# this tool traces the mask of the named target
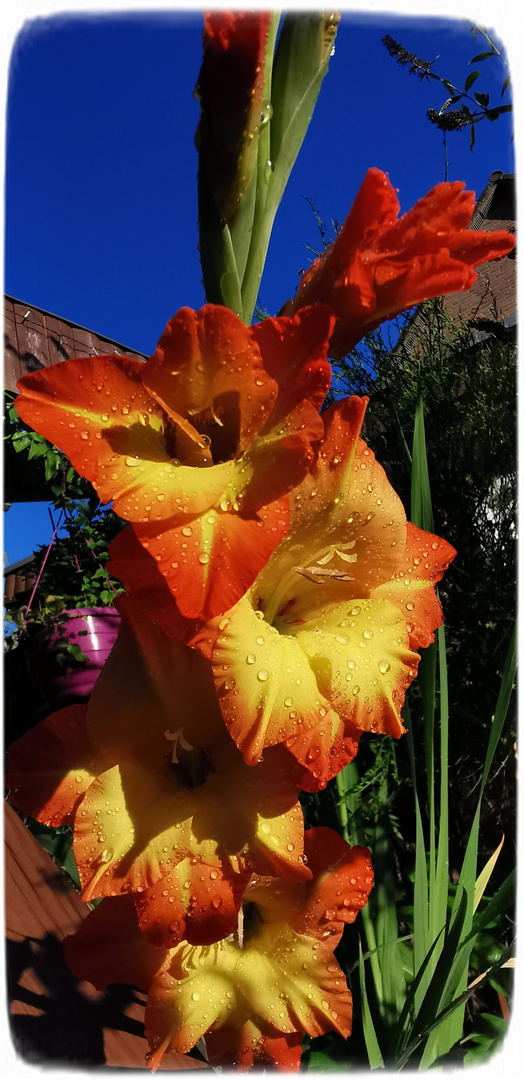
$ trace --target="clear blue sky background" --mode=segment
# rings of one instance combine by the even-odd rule
[[[198,308],[204,301],[198,256],[195,134],[199,108],[193,94],[201,60],[201,16],[161,13],[53,16],[27,23],[14,44],[9,75],[7,126],[5,291],[30,305],[38,306],[145,353],[151,353],[168,319],[182,304]],[[420,82],[390,59],[380,39],[387,32],[420,57],[436,61],[433,69],[462,88],[472,56],[488,47],[480,36],[476,43],[464,22],[343,12],[335,50],[311,124],[277,217],[259,298],[269,311],[276,311],[297,286],[299,269],[308,265],[307,243],[319,247],[317,224],[304,196],[314,200],[323,221],[343,220],[368,167],[377,166],[388,172],[404,211],[445,176],[442,136],[426,119],[427,107],[440,108],[447,94],[436,81]],[[453,133],[448,138],[449,180],[461,179],[479,195],[493,170],[514,171],[511,117],[479,125],[473,154],[466,133]],[[13,507],[6,516],[4,547],[8,562],[16,561],[50,538],[51,527],[45,507]],[[501,103],[500,88],[507,72],[497,60],[477,64],[483,74],[474,88],[490,92],[493,105]]]

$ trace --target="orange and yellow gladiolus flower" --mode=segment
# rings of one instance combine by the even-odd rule
[[[223,617],[210,621],[192,640],[211,660],[224,721],[248,763],[255,764],[269,747],[282,742],[306,768],[303,785],[313,791],[321,787],[355,755],[361,732],[385,733],[398,738],[404,730],[400,714],[406,690],[415,676],[419,660],[417,649],[430,643],[443,615],[433,587],[456,554],[450,544],[408,523],[401,502],[359,432],[368,400],[354,397],[333,405],[323,414],[325,434],[310,472],[292,494],[290,530],[246,595]]]
[[[258,1063],[269,1062],[281,1070],[292,1071],[299,1069],[303,1031],[315,1037],[333,1029],[347,1038],[351,1031],[352,1003],[345,977],[333,954],[346,923],[351,923],[367,901],[373,880],[369,851],[359,847],[351,848],[337,833],[321,826],[306,833],[306,853],[313,876],[309,883],[286,884],[273,878],[252,879],[243,899],[242,917],[236,935],[205,950],[182,944],[170,951],[150,987],[146,1009],[146,1034],[153,1049],[150,1065],[154,1070],[166,1052],[173,1049],[186,1053],[205,1033],[210,1064],[236,1066],[243,1071]]]
[[[305,833],[305,850],[312,878],[306,882],[284,882],[272,876],[250,878],[234,933],[209,947],[195,947],[185,941],[171,950],[152,943],[150,935],[141,933],[131,896],[105,899],[64,943],[65,958],[78,979],[86,979],[101,991],[114,981],[129,982],[148,994],[145,1031],[152,1049],[148,1063],[154,1071],[166,1053],[175,1050],[186,1054],[204,1034],[210,1064],[247,1070],[254,1064],[271,1064],[284,1071],[299,1069],[303,1031],[314,1037],[333,1029],[347,1037],[351,1032],[352,1001],[343,972],[334,957],[345,923],[352,923],[368,899],[374,878],[368,850],[348,845],[334,830],[319,826]]]
[[[74,852],[85,902],[97,897],[133,894],[143,929],[153,928],[154,943],[171,945],[184,937],[199,944],[220,939],[236,924],[237,912],[251,872],[275,874],[292,880],[312,877],[303,857],[303,818],[297,795],[300,788],[300,771],[284,747],[278,747],[257,770],[250,769],[224,727],[208,662],[196,651],[170,639],[144,618],[128,597],[118,601],[123,617],[118,640],[86,705],[73,706],[50,716],[12,745],[8,757],[7,783],[12,803],[47,825],[74,822]]]
[[[97,356],[67,361],[21,378],[16,406],[21,418],[65,452],[78,472],[92,482],[103,502],[112,501],[115,512],[132,523],[137,538],[155,559],[184,617],[209,617],[221,613],[243,595],[288,529],[289,506],[287,494],[305,475],[313,459],[312,443],[323,435],[319,411],[330,384],[331,370],[325,354],[334,319],[328,308],[316,306],[293,317],[269,319],[249,329],[228,309],[208,304],[197,312],[183,307],[169,323],[152,357],[145,364],[120,356]]]

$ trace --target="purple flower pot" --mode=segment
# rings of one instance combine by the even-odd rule
[[[86,701],[116,640],[120,623],[120,614],[113,608],[70,609],[62,614],[59,625],[51,631],[39,629],[31,638],[28,651],[28,662],[33,681],[37,689],[54,711],[69,705]],[[66,654],[67,662],[61,665],[57,659],[57,651],[63,651],[63,638],[73,645],[79,645],[87,661],[78,661]]]

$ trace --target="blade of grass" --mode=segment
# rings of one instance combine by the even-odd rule
[[[430,532],[434,532],[434,527],[426,448],[423,403],[422,397],[419,395],[415,414],[411,477],[411,519],[413,523]]]
[[[422,1040],[432,1033],[437,1028],[451,1018],[459,1008],[463,1008],[466,1002],[474,995],[476,987],[482,982],[491,977],[503,968],[511,966],[512,957],[506,958],[510,952],[511,946],[499,960],[483,973],[479,980],[477,980],[441,1011],[435,1017],[417,1036],[417,1042],[410,1045],[396,1063],[399,1070],[405,1065]],[[424,1067],[421,1059],[419,1069]]]
[[[394,856],[389,831],[386,827],[383,814],[377,821],[372,847],[375,876],[372,904],[376,945],[384,949],[380,957],[381,979],[381,1002],[385,1019],[390,1017],[392,1010],[397,1014],[405,1000],[406,982],[403,960],[404,950],[396,944],[399,934],[396,896],[397,892],[394,869]],[[394,943],[387,946],[387,942]]]
[[[465,891],[468,898],[468,909],[465,924],[465,933],[469,932],[473,923],[481,808],[485,787],[508,712],[516,673],[517,655],[517,626],[515,625],[506,658],[498,697],[489,738],[480,786],[479,796],[458,883]],[[446,1040],[441,1032],[438,1047],[439,1053],[445,1053],[447,1042],[452,1046],[461,1037],[463,1013],[456,1013],[450,1022]],[[456,993],[464,991],[467,986],[470,949],[464,956],[462,968],[456,977]]]
[[[467,895],[462,891],[458,907],[455,913],[451,915],[448,926],[434,972],[423,1002],[417,1014],[412,1031],[412,1040],[413,1050],[420,1044],[422,1031],[431,1025],[444,1004],[448,1005],[449,1001],[445,1000],[449,973],[463,935],[464,923],[467,912]],[[435,1048],[431,1046],[425,1048],[420,1064],[420,1068],[426,1068],[436,1056]]]
[[[433,900],[435,892],[435,827],[435,717],[437,648],[434,643],[424,650],[419,667],[419,682],[422,698],[429,815],[429,881],[428,898],[429,902],[428,917],[430,940],[434,940],[438,930],[437,921],[434,916]],[[433,532],[433,517],[426,448],[423,401],[419,394],[415,413],[412,456],[411,481],[411,521],[420,528]]]
[[[336,810],[342,835],[347,842],[353,844],[363,843],[363,838],[357,830],[350,832],[349,825],[350,814],[355,812],[357,799],[352,793],[359,781],[358,767],[354,761],[349,763],[336,777],[335,781],[338,797],[336,804]],[[361,912],[361,916],[371,961],[372,972],[376,991],[379,1002],[383,1003],[382,965],[377,954],[378,946],[369,902]],[[395,938],[397,929],[395,926]]]
[[[359,938],[359,977],[361,994],[362,1012],[362,1024],[365,1043],[368,1056],[369,1065],[371,1069],[384,1068],[384,1062],[372,1017],[368,1001],[366,986],[365,967],[362,952],[361,942]]]
[[[415,805],[416,835],[414,889],[413,930],[414,972],[416,976],[417,996],[415,1000],[415,1008],[419,1008],[429,981],[429,972],[424,983],[418,977],[430,948],[428,916],[428,886],[427,863],[422,817],[418,795],[413,739],[408,704],[404,705],[404,718],[407,729],[406,737],[412,776]]]
[[[448,1052],[462,1036],[463,1024],[463,1003],[459,999],[467,989],[467,977],[470,954],[478,934],[494,919],[498,919],[514,901],[515,871],[512,871],[483,912],[475,916],[473,928],[467,932],[467,923],[470,919],[470,899],[465,892],[461,892],[459,906],[449,919],[451,923],[457,916],[462,924],[461,944],[449,950],[447,976],[441,991],[437,1012],[445,1008],[453,1001],[458,1000],[459,1009],[454,1008],[444,1024],[432,1024],[433,1031],[428,1040],[421,1062],[421,1068],[426,1068],[438,1057]],[[466,987],[462,983],[464,968],[466,973]],[[465,914],[462,919],[461,909],[464,904]],[[441,960],[445,957],[443,952]]]
[[[448,885],[448,728],[447,675],[445,641],[442,630],[436,642],[424,651],[419,670],[419,682],[422,696],[429,820],[428,938],[426,946],[436,939],[445,923]],[[423,400],[420,394],[415,412],[411,480],[411,516],[413,523],[425,530],[433,532],[434,526],[426,447]],[[435,713],[437,694],[437,657],[438,659],[440,714],[440,821],[438,847],[436,843],[436,812],[435,767],[436,746]]]
[[[449,722],[447,664],[444,625],[437,629],[438,667],[440,722],[440,788],[437,857],[435,879],[435,892],[432,903],[433,911],[433,931],[438,933],[446,922],[449,881],[449,848],[448,775],[448,744]]]
[[[432,944],[428,950],[407,993],[405,1002],[394,1029],[386,1060],[396,1063],[403,1046],[407,1045],[408,1025],[413,1023],[413,1017],[419,1012],[416,1003],[423,982],[427,977],[427,971],[435,950],[440,943],[438,937]]]
[[[504,842],[504,834],[501,841],[479,875],[475,884],[473,903],[473,912],[475,912],[483,895],[503,846]]]

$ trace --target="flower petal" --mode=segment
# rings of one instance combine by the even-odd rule
[[[323,436],[323,422],[319,412],[331,382],[331,368],[326,356],[333,318],[330,310],[319,305],[300,312],[292,318],[269,318],[251,328],[254,338],[259,344],[265,367],[278,384],[278,396],[269,418],[259,435],[251,444],[245,455],[245,467],[251,467],[253,476],[245,485],[242,495],[243,513],[257,509],[295,487],[305,475],[313,460],[312,444]]]
[[[370,599],[351,605],[334,605],[326,610],[324,617],[317,619],[314,629],[306,628],[297,632],[296,638],[316,675],[318,684],[339,714],[361,731],[372,731],[399,737],[404,731],[400,713],[406,690],[416,675],[419,657],[409,649],[409,639],[403,616],[397,607],[387,601]]]
[[[368,596],[373,588],[395,575],[402,560],[406,539],[406,516],[401,502],[371,451],[359,436],[368,398],[353,397],[336,403],[323,413],[325,435],[316,452],[316,459],[310,471],[292,495],[290,528],[287,536],[257,578],[252,591],[255,601],[270,620],[293,601],[292,616],[295,620],[312,618],[329,604]]]
[[[322,436],[323,430],[319,412],[331,383],[332,371],[326,354],[335,319],[330,308],[316,305],[301,310],[291,318],[285,317],[267,318],[252,327],[251,332],[260,349],[265,369],[278,384],[278,395],[267,426],[285,425],[288,433],[293,431],[302,432],[301,423],[306,418],[310,428],[307,438],[315,440]]]
[[[168,521],[162,529],[159,525],[136,524],[134,530],[142,545],[154,559],[182,613],[188,619],[208,619],[222,613],[244,594],[287,530],[289,519],[289,505],[287,497],[281,498],[258,510],[253,517],[245,517],[234,510],[235,494],[228,489],[218,505],[191,519],[183,525],[171,526]]]
[[[196,312],[189,308],[181,308],[168,324],[144,370],[143,383],[157,402],[176,420],[187,417],[193,425],[198,422],[198,432],[206,433],[214,463],[228,460],[242,452],[262,427],[270,413],[277,394],[277,386],[263,365],[259,348],[252,332],[239,318],[226,308],[208,304]]]
[[[283,883],[277,879],[269,877],[253,877],[245,893],[244,903],[254,903],[264,923],[288,923],[295,932],[322,940],[333,950],[339,943],[345,923],[352,923],[367,901],[373,882],[370,852],[362,847],[352,847],[334,830],[320,826],[305,832],[304,843],[308,865],[314,877],[308,882]]]
[[[306,304],[315,302],[329,304],[336,313],[337,323],[330,342],[329,355],[339,359],[352,349],[363,335],[377,327],[381,322],[426,299],[470,288],[476,279],[473,267],[506,254],[514,248],[515,238],[506,232],[470,232],[468,228],[475,206],[474,193],[465,191],[463,182],[440,183],[397,221],[398,203],[386,175],[376,168],[367,173],[352,210],[333,244],[302,278],[295,298],[284,307],[285,314],[290,314]]]
[[[351,1030],[352,1001],[344,975],[328,946],[305,935],[299,934],[285,924],[262,925],[251,947],[247,946],[240,954],[235,970],[236,980],[253,1013],[279,1030],[288,1033],[301,1028],[314,1037],[334,1028],[347,1038]],[[274,1008],[277,993],[279,1008]]]
[[[135,598],[124,595],[116,602],[122,618],[116,643],[93,689],[87,712],[87,727],[92,744],[114,754],[119,762],[128,758],[157,770],[169,771],[174,746],[166,732],[178,735],[192,747],[207,748],[227,738],[217,700],[209,664],[193,649],[168,637],[145,617]]]
[[[296,794],[299,784],[289,767],[289,758],[284,748],[276,748],[255,771],[247,766],[232,742],[213,750],[211,758],[213,770],[201,785],[185,791],[169,773],[145,767],[136,762],[124,762],[98,777],[89,787],[76,813],[74,847],[84,899],[130,892],[144,892],[155,885],[186,857],[214,864],[219,861],[227,878],[251,868],[262,874],[275,872],[287,879],[310,878],[310,871],[303,863],[303,818]],[[219,879],[215,894],[220,895]]]
[[[226,862],[211,855],[206,860],[193,856],[183,860],[151,889],[134,897],[140,928],[153,944],[172,948],[184,938],[192,944],[199,945],[211,944],[231,934],[237,927],[238,913],[246,885],[250,875],[249,868],[237,873]]]
[[[158,470],[168,467],[169,459],[164,446],[162,411],[142,385],[143,363],[116,355],[107,355],[70,360],[23,377],[18,384],[20,395],[16,400],[16,408],[22,419],[65,452],[78,473],[92,481],[103,503],[113,500],[116,512],[125,517],[123,507],[136,504],[136,492],[148,484],[154,483]],[[126,460],[133,462],[133,468],[125,464]]]
[[[215,1067],[229,1068],[235,1067],[240,1071],[248,1071],[255,1064],[268,1063],[283,1072],[298,1072],[300,1067],[303,1037],[302,1032],[280,1033],[262,1021],[247,1020],[241,1028],[230,1025],[225,1025],[206,1033],[206,1046],[209,1063]]]
[[[165,577],[159,570],[157,562],[139,541],[132,525],[119,532],[109,547],[110,561],[105,565],[108,573],[119,580],[133,600],[144,612],[148,620],[159,626],[169,637],[182,642],[190,640],[201,627],[201,620],[186,619],[179,610]]]
[[[168,778],[136,763],[124,762],[103,773],[90,785],[76,813],[74,833],[74,852],[82,889],[82,899],[87,902],[97,897],[144,891],[154,885],[190,851],[191,823],[194,801],[191,793],[174,789]]]
[[[284,742],[301,763],[323,784],[355,755],[359,732],[372,731],[399,736],[404,731],[400,714],[406,689],[415,676],[419,657],[409,649],[405,621],[399,609],[387,600],[368,600],[330,606],[310,624],[301,620],[286,625],[282,619],[278,628],[261,620],[246,597],[223,620],[213,648],[213,670],[222,712],[228,730],[249,763],[255,764],[265,747]]]
[[[133,523],[135,535],[156,560],[184,618],[207,618],[222,613],[243,595],[288,529],[288,493],[304,477],[313,459],[312,441],[319,439],[323,429],[318,410],[328,388],[330,368],[325,356],[333,317],[323,306],[293,317],[267,320],[267,326],[249,328],[227,308],[207,304],[198,312],[183,307],[170,322],[152,357],[145,365],[121,356],[88,357],[20,379],[19,415],[67,453],[76,469],[91,481],[103,501],[112,501],[116,513]]]
[[[155,1069],[165,1052],[174,1049],[185,1054],[211,1026],[215,1029],[225,1023],[241,1027],[250,1019],[259,1027],[260,1022],[287,1036],[303,1029],[314,1037],[334,1028],[347,1038],[351,1029],[352,1004],[345,978],[330,949],[321,942],[296,933],[286,924],[262,925],[256,936],[241,949],[227,940],[205,949],[192,949],[184,944],[177,947],[151,985],[146,1011],[146,1033],[154,1050],[151,1063]]]
[[[73,705],[49,716],[27,732],[10,747],[7,757],[6,787],[9,791],[9,800],[22,811],[46,825],[55,826],[71,822],[80,800],[98,773],[114,765],[114,756],[109,752],[95,752],[86,732],[86,705]]]
[[[320,567],[344,566],[351,583],[348,597],[364,597],[381,582],[389,579],[396,571],[405,543],[406,515],[401,502],[371,450],[359,435],[368,399],[353,397],[336,403],[324,413],[325,436],[318,450],[315,465],[296,493],[292,509],[292,533],[290,547],[296,544],[313,552],[333,552],[333,557],[323,562],[316,560]],[[325,604],[328,598],[329,574],[321,586]],[[338,580],[332,596],[342,596]]]
[[[195,793],[198,797],[193,824],[195,841],[214,840],[218,854],[238,872],[248,865],[256,873],[275,873],[285,880],[309,879],[311,874],[304,862],[304,838],[303,815],[296,795],[301,786],[301,771],[283,746],[269,749],[254,769],[247,765],[232,741],[228,741],[212,752],[213,770],[205,784]],[[198,844],[191,847],[198,853]],[[209,850],[206,846],[205,857]]]
[[[255,866],[259,873],[277,872],[292,878],[311,876],[303,861],[303,817],[297,799],[301,775],[284,748],[279,748],[254,770],[248,767],[224,727],[208,661],[197,651],[171,639],[147,620],[130,596],[118,600],[122,618],[118,639],[93,691],[87,711],[87,727],[92,744],[119,763],[91,782],[75,818],[75,851],[85,897],[148,890],[188,855],[213,868],[218,861],[228,881]]]
[[[66,962],[77,979],[88,981],[100,991],[115,983],[131,984],[146,992],[165,959],[166,950],[151,944],[140,931],[132,897],[116,896],[102,900],[87,916],[76,932],[63,940],[63,945]]]
[[[393,579],[377,588],[373,593],[374,598],[388,599],[403,612],[410,637],[410,647],[414,649],[428,646],[434,639],[434,630],[442,624],[442,609],[433,585],[440,580],[457,553],[455,549],[444,540],[407,522],[407,538],[404,565],[400,567]]]
[[[330,949],[339,945],[345,923],[352,923],[361,909],[366,905],[373,883],[373,874],[370,853],[366,848],[347,844],[334,830],[324,827],[317,827],[307,831],[305,835],[305,847],[309,867],[313,874],[313,881],[305,885],[306,900],[304,905],[289,921],[295,932],[326,941],[329,937]]]
[[[332,952],[341,938],[344,922],[352,922],[367,899],[373,879],[368,850],[352,847],[332,830],[320,827],[306,833],[306,847],[313,872],[312,881],[285,883],[274,877],[252,878],[244,897],[243,931],[204,950],[183,944],[172,950],[151,987],[146,1010],[146,1031],[154,1052],[149,1063],[155,1070],[166,1050],[175,1049],[186,1053],[206,1031],[210,1063],[246,1070],[257,1061],[271,1060],[280,1069],[300,1067],[300,1032],[307,1031],[313,1038],[335,1027],[345,1038],[350,1033],[352,1005],[347,983]]]
[[[364,248],[397,220],[400,206],[396,193],[385,173],[372,167],[367,172],[346,220],[334,243],[313,264],[302,276],[295,297],[285,305],[284,312],[288,314],[311,303],[332,303],[340,282],[345,279],[361,247]],[[360,307],[365,311],[373,311],[375,304],[375,299],[372,280],[367,282],[364,275],[362,282],[347,284],[347,299],[351,309],[351,299],[356,309]],[[336,313],[341,321],[341,311]]]
[[[227,940],[214,945],[200,948],[183,943],[171,951],[162,969],[154,979],[149,991],[145,1016],[145,1033],[153,1052],[149,1059],[149,1067],[155,1071],[164,1054],[172,1050],[187,1053],[198,1041],[211,1025],[228,1020],[244,1022],[248,1019],[244,1005],[240,1004],[241,1014],[232,989],[237,952]],[[195,962],[201,961],[197,969]]]

